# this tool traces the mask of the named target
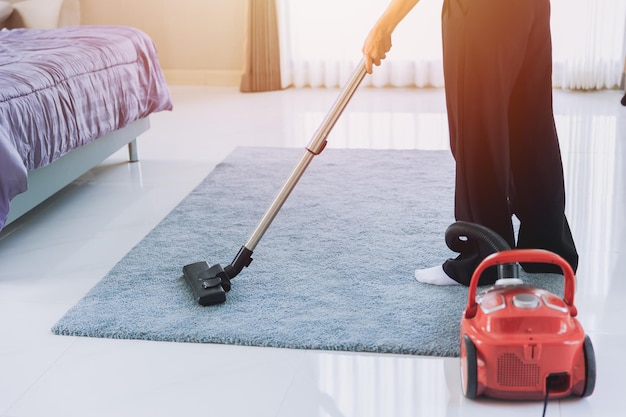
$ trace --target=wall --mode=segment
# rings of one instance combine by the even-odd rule
[[[169,84],[220,85],[238,85],[244,68],[244,58],[247,0],[81,0],[81,24],[116,24],[133,26],[143,30],[153,38],[158,50],[160,62]]]

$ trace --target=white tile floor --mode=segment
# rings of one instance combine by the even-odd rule
[[[50,327],[95,284],[236,146],[304,146],[337,94],[335,90],[299,90],[245,95],[232,88],[174,87],[175,111],[153,115],[152,129],[139,139],[141,163],[126,164],[124,151],[120,151],[31,214],[6,229],[0,239],[0,417],[145,416],[327,416],[331,417],[408,416],[541,416],[542,404],[465,399],[461,394],[458,359],[286,350],[244,347],[62,337],[50,334]],[[581,322],[595,344],[598,372],[596,391],[590,398],[550,402],[547,416],[623,416],[623,393],[626,362],[620,351],[626,344],[626,284],[620,259],[626,258],[626,223],[622,214],[626,201],[626,110],[619,105],[620,91],[581,93],[555,91],[555,108],[562,145],[568,192],[568,214],[581,255],[577,300]],[[441,90],[379,90],[361,89],[329,138],[330,147],[447,149],[447,129]]]

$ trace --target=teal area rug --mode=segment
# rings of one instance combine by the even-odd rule
[[[413,269],[433,266],[454,255],[444,244],[444,230],[452,223],[454,163],[448,151],[347,150],[329,149],[314,159],[254,252],[254,261],[235,278],[225,304],[203,307],[197,305],[181,274],[183,265],[200,261],[228,265],[252,232],[303,153],[303,149],[279,148],[237,148],[204,181],[52,328],[54,333],[61,335],[311,349],[441,356],[459,356],[459,323],[467,297],[467,287],[436,287],[414,281]],[[560,294],[562,284],[559,276],[535,275],[524,280]]]

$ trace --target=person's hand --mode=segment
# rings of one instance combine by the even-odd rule
[[[370,75],[373,71],[373,65],[379,66],[382,60],[386,58],[386,54],[390,50],[392,45],[391,32],[383,28],[379,25],[375,25],[369,33],[364,43],[362,50],[365,60],[366,72]]]

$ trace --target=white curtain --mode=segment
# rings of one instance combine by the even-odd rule
[[[281,50],[282,87],[334,87],[343,85],[360,59],[361,46],[369,30],[388,4],[389,0],[277,0]],[[554,68],[553,86],[571,89],[598,89],[618,87],[624,70],[624,40],[626,28],[626,0],[551,0]],[[385,61],[365,82],[369,86],[420,87],[443,87],[443,75],[441,35],[441,9],[443,0],[422,0],[397,28],[394,33],[392,50]]]

